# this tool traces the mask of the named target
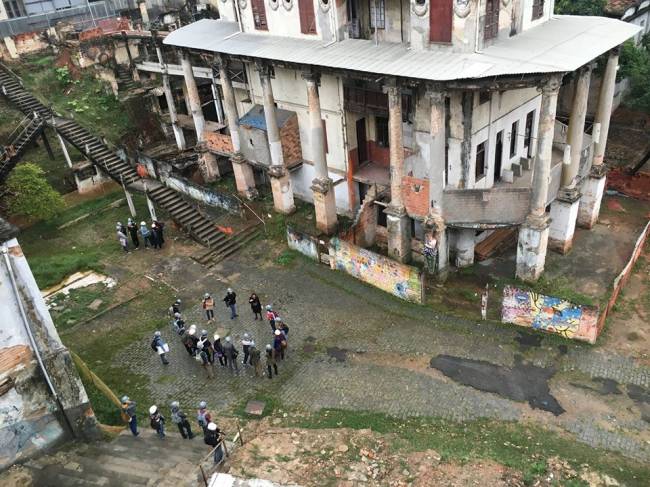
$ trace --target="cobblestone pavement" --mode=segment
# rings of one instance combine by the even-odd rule
[[[301,406],[310,410],[331,407],[382,412],[401,417],[428,415],[463,421],[483,417],[505,420],[531,419],[560,427],[591,446],[618,451],[637,460],[650,461],[648,424],[641,419],[643,405],[634,402],[624,394],[616,396],[583,391],[574,382],[592,384],[594,378],[606,378],[644,388],[649,388],[650,369],[636,364],[632,359],[594,347],[544,336],[538,346],[526,346],[517,341],[523,331],[508,326],[474,322],[437,314],[427,307],[408,304],[340,273],[299,258],[289,267],[269,263],[267,243],[260,242],[209,271],[187,257],[173,257],[157,264],[152,273],[179,289],[187,322],[201,329],[205,323],[199,303],[204,292],[211,292],[217,303],[215,324],[205,328],[211,333],[230,334],[238,343],[244,332],[252,333],[260,349],[271,339],[271,331],[267,322],[254,321],[247,300],[249,293],[255,290],[264,304],[271,303],[290,327],[288,359],[279,364],[280,376],[271,380],[255,377],[250,368],[241,369],[237,376],[217,366],[214,379],[208,379],[204,371],[187,353],[169,329],[163,331],[171,346],[170,365],[164,367],[149,347],[149,336],[119,353],[118,361],[148,376],[152,396],[162,403],[176,399],[191,407],[205,399],[216,412],[233,408],[247,399],[272,394],[288,406]],[[558,372],[549,384],[567,412],[556,418],[548,413],[530,410],[529,405],[456,383],[425,369],[428,360],[439,354],[480,360],[510,368],[520,359],[541,367],[552,367]],[[347,350],[349,355],[363,356],[363,352],[401,358],[416,358],[425,370],[396,367],[388,360],[379,364],[345,359]],[[240,317],[232,321],[220,300],[229,286],[237,291]],[[326,351],[337,346],[340,360],[332,358]]]

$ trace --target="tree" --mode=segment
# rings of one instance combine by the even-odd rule
[[[62,197],[49,183],[44,176],[44,171],[38,166],[32,163],[23,163],[17,165],[13,170],[6,183],[7,196],[7,208],[10,214],[23,216],[33,219],[49,219],[64,209],[64,201]]]
[[[620,57],[620,69],[618,73],[618,79],[629,79],[630,89],[625,100],[626,105],[646,112],[650,112],[650,40],[646,34],[638,47],[631,40],[625,43],[622,47]]]
[[[577,15],[596,16],[600,16],[604,14],[604,9],[606,5],[606,0],[557,0],[555,4],[555,13],[565,15]]]

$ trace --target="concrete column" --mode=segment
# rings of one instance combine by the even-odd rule
[[[141,1],[138,5],[139,5],[139,9],[141,14],[143,25],[148,26],[150,22],[146,3],[145,1]]]
[[[456,256],[455,261],[456,267],[460,268],[472,266],[474,263],[474,254],[476,235],[476,231],[473,229],[458,229],[457,234],[455,249]]]
[[[593,165],[602,165],[604,161],[604,157],[608,136],[616,83],[616,76],[618,68],[619,58],[619,48],[615,48],[610,52],[605,71],[603,75],[595,118],[594,122],[600,124],[600,138],[595,142],[593,162]]]
[[[577,190],[563,191],[558,195],[556,199],[551,205],[551,211],[550,216],[551,220],[548,247],[562,254],[566,254],[571,250],[573,241],[579,207],[580,198],[580,194]]]
[[[310,128],[310,145],[312,150],[315,175],[311,188],[313,192],[317,229],[330,236],[337,230],[337,217],[335,195],[332,181],[329,177],[326,157],[325,140],[318,88],[320,77],[319,73],[306,73],[302,75],[306,82]]]
[[[8,52],[10,57],[13,59],[19,59],[19,55],[14,41],[12,37],[8,36],[6,36],[3,38],[5,46]]]
[[[602,199],[606,185],[606,168],[604,164],[604,158],[607,142],[616,84],[616,76],[619,59],[619,49],[615,48],[610,53],[605,71],[603,75],[596,113],[595,124],[600,124],[600,131],[599,138],[595,141],[592,165],[589,176],[585,181],[582,188],[582,194],[579,205],[577,223],[581,227],[590,229],[594,226],[598,219]]]
[[[554,129],[559,89],[561,82],[561,75],[552,75],[542,87],[542,97],[539,121],[537,146],[534,167],[532,195],[530,213],[525,222],[520,228],[518,242],[516,268],[516,276],[520,279],[526,281],[536,281],[543,273],[545,262],[549,233],[549,222],[545,211],[548,194],[552,157]]]
[[[204,142],[197,147],[198,157],[198,163],[199,169],[205,182],[213,182],[217,180],[221,177],[219,169],[217,156],[209,151]]]
[[[234,153],[231,161],[235,178],[237,190],[239,194],[246,198],[251,199],[257,196],[254,175],[251,165],[247,163],[241,152],[241,145],[239,133],[239,118],[236,101],[231,79],[228,74],[228,65],[226,59],[220,59],[218,68],[224,99],[224,108]]]
[[[146,195],[146,200],[150,215],[152,220],[157,220],[156,212],[155,207],[153,202],[150,198],[147,192]]]
[[[177,113],[176,108],[166,64],[164,60],[161,48],[156,45],[156,51],[159,63],[161,67],[162,73],[163,88],[169,112],[172,127],[177,146],[179,150],[185,150],[186,144],[182,128],[178,125]]]
[[[574,188],[579,169],[584,136],[585,123],[587,111],[591,73],[592,69],[590,64],[578,70],[575,82],[575,89],[568,130],[567,135],[567,143],[570,147],[571,161],[570,165],[563,167],[561,183],[563,187]]]
[[[72,162],[68,151],[64,140],[57,131],[56,134],[65,159],[67,164],[71,169],[72,167]]]
[[[195,127],[197,139],[198,142],[204,142],[204,136],[205,121],[202,109],[200,99],[189,56],[187,52],[183,52],[181,55],[181,63],[183,71],[185,83],[187,90],[189,104]]]
[[[403,263],[410,261],[411,255],[411,222],[405,210],[402,198],[401,187],[404,163],[404,157],[402,123],[401,89],[394,85],[386,88],[388,94],[389,110],[389,129],[390,163],[391,201],[385,212],[387,216],[388,246],[388,252],[389,256]]]
[[[132,195],[123,183],[123,191],[124,189],[125,196],[130,213],[133,218],[135,218],[137,213],[134,204],[132,197]]]
[[[446,161],[445,152],[446,148],[445,113],[445,94],[438,92],[428,93],[431,103],[431,127],[430,131],[431,135],[430,150],[430,198],[433,208],[440,213],[442,209],[443,192],[445,185],[445,165]]]
[[[268,141],[271,158],[271,166],[268,173],[271,177],[271,185],[275,210],[280,213],[289,214],[294,212],[295,208],[292,184],[289,173],[284,163],[280,134],[276,116],[275,105],[271,81],[271,68],[267,65],[258,65],[258,69],[263,92],[263,102]]]

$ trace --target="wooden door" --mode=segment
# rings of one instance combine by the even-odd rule
[[[495,182],[500,181],[501,179],[501,175],[503,152],[503,139],[504,131],[497,132],[495,149],[494,172],[493,176]]]
[[[360,165],[368,160],[368,151],[366,133],[366,121],[364,117],[356,122],[357,148],[358,146],[358,161],[359,165]]]
[[[317,34],[313,0],[299,0],[298,4],[299,6],[299,15],[300,19],[301,33],[306,34]]]
[[[452,36],[453,6],[453,0],[430,0],[430,14],[429,18],[430,22],[430,42],[435,43],[450,43]]]
[[[486,3],[485,26],[484,29],[484,39],[487,40],[491,39],[496,38],[498,34],[499,20],[500,0],[487,0]]]
[[[268,30],[268,26],[267,21],[265,9],[264,0],[251,0],[251,5],[254,21],[255,29],[260,30]]]

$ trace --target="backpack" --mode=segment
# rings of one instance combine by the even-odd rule
[[[196,353],[195,358],[195,360],[201,364],[205,363],[204,362],[203,357],[202,359],[201,354],[205,352],[200,352],[201,353]]]

